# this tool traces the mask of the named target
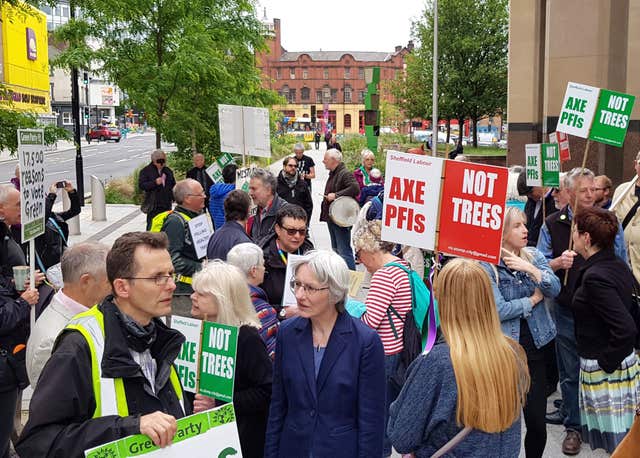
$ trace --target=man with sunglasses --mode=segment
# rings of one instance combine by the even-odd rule
[[[190,404],[184,402],[184,394],[173,363],[185,339],[180,332],[168,328],[159,318],[171,314],[172,294],[175,288],[173,266],[168,250],[168,240],[164,233],[135,232],[122,235],[115,242],[106,259],[106,271],[113,293],[96,306],[74,317],[58,337],[51,356],[42,372],[31,401],[29,419],[16,448],[24,458],[52,456],[76,457],[83,456],[85,450],[134,434],[146,434],[154,444],[163,447],[172,443],[176,430],[176,419],[192,413]]]
[[[304,209],[307,214],[307,221],[310,221],[313,207],[313,203],[310,188],[307,184],[298,170],[299,162],[295,156],[287,156],[283,161],[283,169],[279,174],[277,178],[277,194],[283,199],[289,203],[298,205]]]
[[[176,183],[172,170],[166,166],[166,155],[162,150],[158,149],[151,153],[151,163],[144,167],[140,172],[138,181],[140,190],[144,191],[144,198],[141,207],[141,211],[147,214],[147,225],[146,230],[150,230],[153,218],[160,213],[171,209],[173,198],[173,189]]]
[[[258,245],[263,249],[266,273],[263,282],[260,286],[266,293],[270,303],[276,310],[281,320],[295,315],[295,307],[282,308],[282,301],[285,285],[285,280],[289,254],[302,255],[315,248],[307,237],[307,215],[303,208],[297,205],[289,204],[277,211],[273,233]]]

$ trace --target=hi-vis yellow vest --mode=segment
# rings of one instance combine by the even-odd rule
[[[96,305],[87,311],[77,315],[67,324],[66,329],[76,330],[82,334],[86,340],[90,350],[93,387],[96,406],[92,419],[112,415],[117,415],[124,417],[129,415],[126,395],[122,378],[103,378],[101,366],[104,350],[104,318],[102,313]],[[172,365],[170,375],[170,381],[177,396],[184,414],[183,391],[177,373]]]
[[[180,216],[185,224],[185,229],[189,229],[186,225],[192,218],[183,213],[172,210],[168,210],[157,215],[152,219],[152,223],[150,228],[150,232],[161,232],[164,225],[165,220],[170,214],[174,212]]]

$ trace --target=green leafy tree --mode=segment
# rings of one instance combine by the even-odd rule
[[[76,0],[74,4],[80,8],[85,19],[71,21],[56,32],[57,37],[69,43],[69,48],[58,57],[54,65],[69,68],[73,66],[92,69],[103,74],[126,93],[130,103],[146,113],[148,123],[156,129],[156,146],[160,147],[161,137],[176,143],[181,152],[214,152],[218,150],[218,103],[257,105],[269,105],[275,96],[261,88],[259,74],[254,63],[254,52],[264,46],[261,23],[256,19],[253,3],[249,0],[135,0],[108,2],[101,0]]]
[[[481,117],[503,112],[506,106],[507,86],[508,0],[438,0],[438,105],[440,118],[457,119],[461,126],[465,118],[471,118],[474,122],[474,146],[477,146],[477,122]],[[413,30],[418,47],[414,52],[415,60],[407,65],[407,81],[408,103],[424,106],[432,103],[423,101],[425,97],[430,101],[432,92],[433,44],[433,1],[428,1],[421,19],[414,24]]]

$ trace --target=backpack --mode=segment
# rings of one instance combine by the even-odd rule
[[[395,372],[391,377],[391,381],[399,390],[404,385],[408,368],[411,364],[423,351],[427,352],[431,350],[438,336],[440,323],[437,302],[424,282],[416,272],[398,263],[392,262],[384,265],[398,267],[407,273],[411,289],[412,307],[403,320],[397,310],[391,304],[387,309],[386,313],[393,333],[396,339],[399,337],[392,319],[392,313],[404,322],[403,343],[403,349],[400,353],[399,360]]]

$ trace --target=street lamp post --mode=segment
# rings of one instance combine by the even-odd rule
[[[72,109],[74,124],[74,141],[76,149],[76,158],[75,162],[76,168],[76,186],[80,201],[81,206],[84,206],[84,191],[83,168],[83,161],[81,149],[80,122],[79,91],[79,87],[78,80],[79,76],[77,67],[72,67],[71,72],[72,98]],[[70,19],[75,20],[75,6],[73,0],[70,3]]]
[[[432,155],[437,156],[438,126],[438,1],[434,0],[433,9],[433,25],[434,31],[433,54],[433,83],[432,132]]]

